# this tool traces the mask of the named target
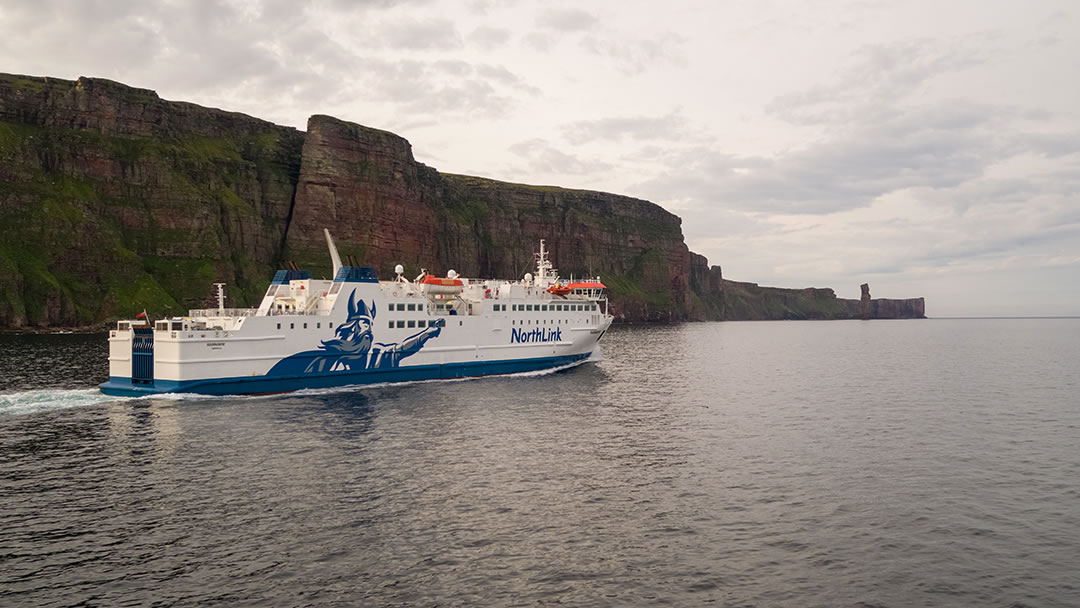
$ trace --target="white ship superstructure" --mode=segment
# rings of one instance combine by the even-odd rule
[[[423,272],[410,282],[399,265],[393,281],[379,281],[371,268],[343,265],[328,231],[326,237],[334,267],[334,280],[318,280],[301,270],[279,270],[257,309],[225,309],[223,286],[218,284],[219,308],[189,311],[187,316],[156,320],[123,320],[110,333],[110,379],[100,387],[107,394],[128,396],[174,392],[214,394],[268,393],[348,385],[489,375],[551,369],[587,359],[611,323],[604,286],[598,279],[575,282],[559,280],[541,240],[536,277],[528,274],[521,280],[466,279],[449,270],[445,279]]]

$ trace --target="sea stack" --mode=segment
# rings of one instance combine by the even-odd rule
[[[861,298],[860,305],[861,315],[863,320],[869,320],[871,317],[871,312],[872,308],[870,292],[868,283],[865,283],[860,286],[861,290]]]

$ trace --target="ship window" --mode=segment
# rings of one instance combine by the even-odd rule
[[[319,323],[317,323],[317,329],[321,328],[321,322]]]
[[[281,328],[281,323],[277,323],[277,329],[280,330]]]
[[[407,327],[411,328],[415,328],[415,321],[413,320],[409,320],[407,326]]]
[[[531,305],[527,305],[526,308],[527,311],[532,311],[533,309],[533,305],[529,304]]]
[[[307,323],[303,323],[303,328],[306,329],[307,329],[308,325]]]
[[[410,302],[407,306],[407,310],[410,311],[415,311],[415,304],[411,303]]]
[[[397,328],[403,328],[405,327],[405,323],[404,320],[397,320],[396,323]]]
[[[548,311],[548,305],[543,305],[542,307],[542,311]]]
[[[398,303],[397,306],[397,311],[405,311],[405,305],[402,303]]]
[[[394,321],[389,321],[388,329],[393,329],[394,327]]]
[[[333,324],[331,321],[329,324],[328,322],[328,327],[331,328],[333,328]]]
[[[295,328],[295,324],[294,323],[290,323],[290,329],[294,329]]]
[[[463,325],[463,321],[460,321],[459,319],[459,326],[462,326]]]

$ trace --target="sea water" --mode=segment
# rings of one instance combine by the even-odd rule
[[[233,606],[675,605],[774,606],[1078,606],[1080,596],[1080,319],[714,323],[613,328],[595,360],[558,373],[322,391],[265,397],[113,399],[92,388],[107,375],[104,336],[4,336],[0,345],[0,606],[228,605]]]

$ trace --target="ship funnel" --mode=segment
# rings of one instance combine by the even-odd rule
[[[342,266],[342,263],[339,254],[332,238],[328,230],[324,228],[324,233],[328,246],[333,267],[333,276],[336,277],[338,272]]]

